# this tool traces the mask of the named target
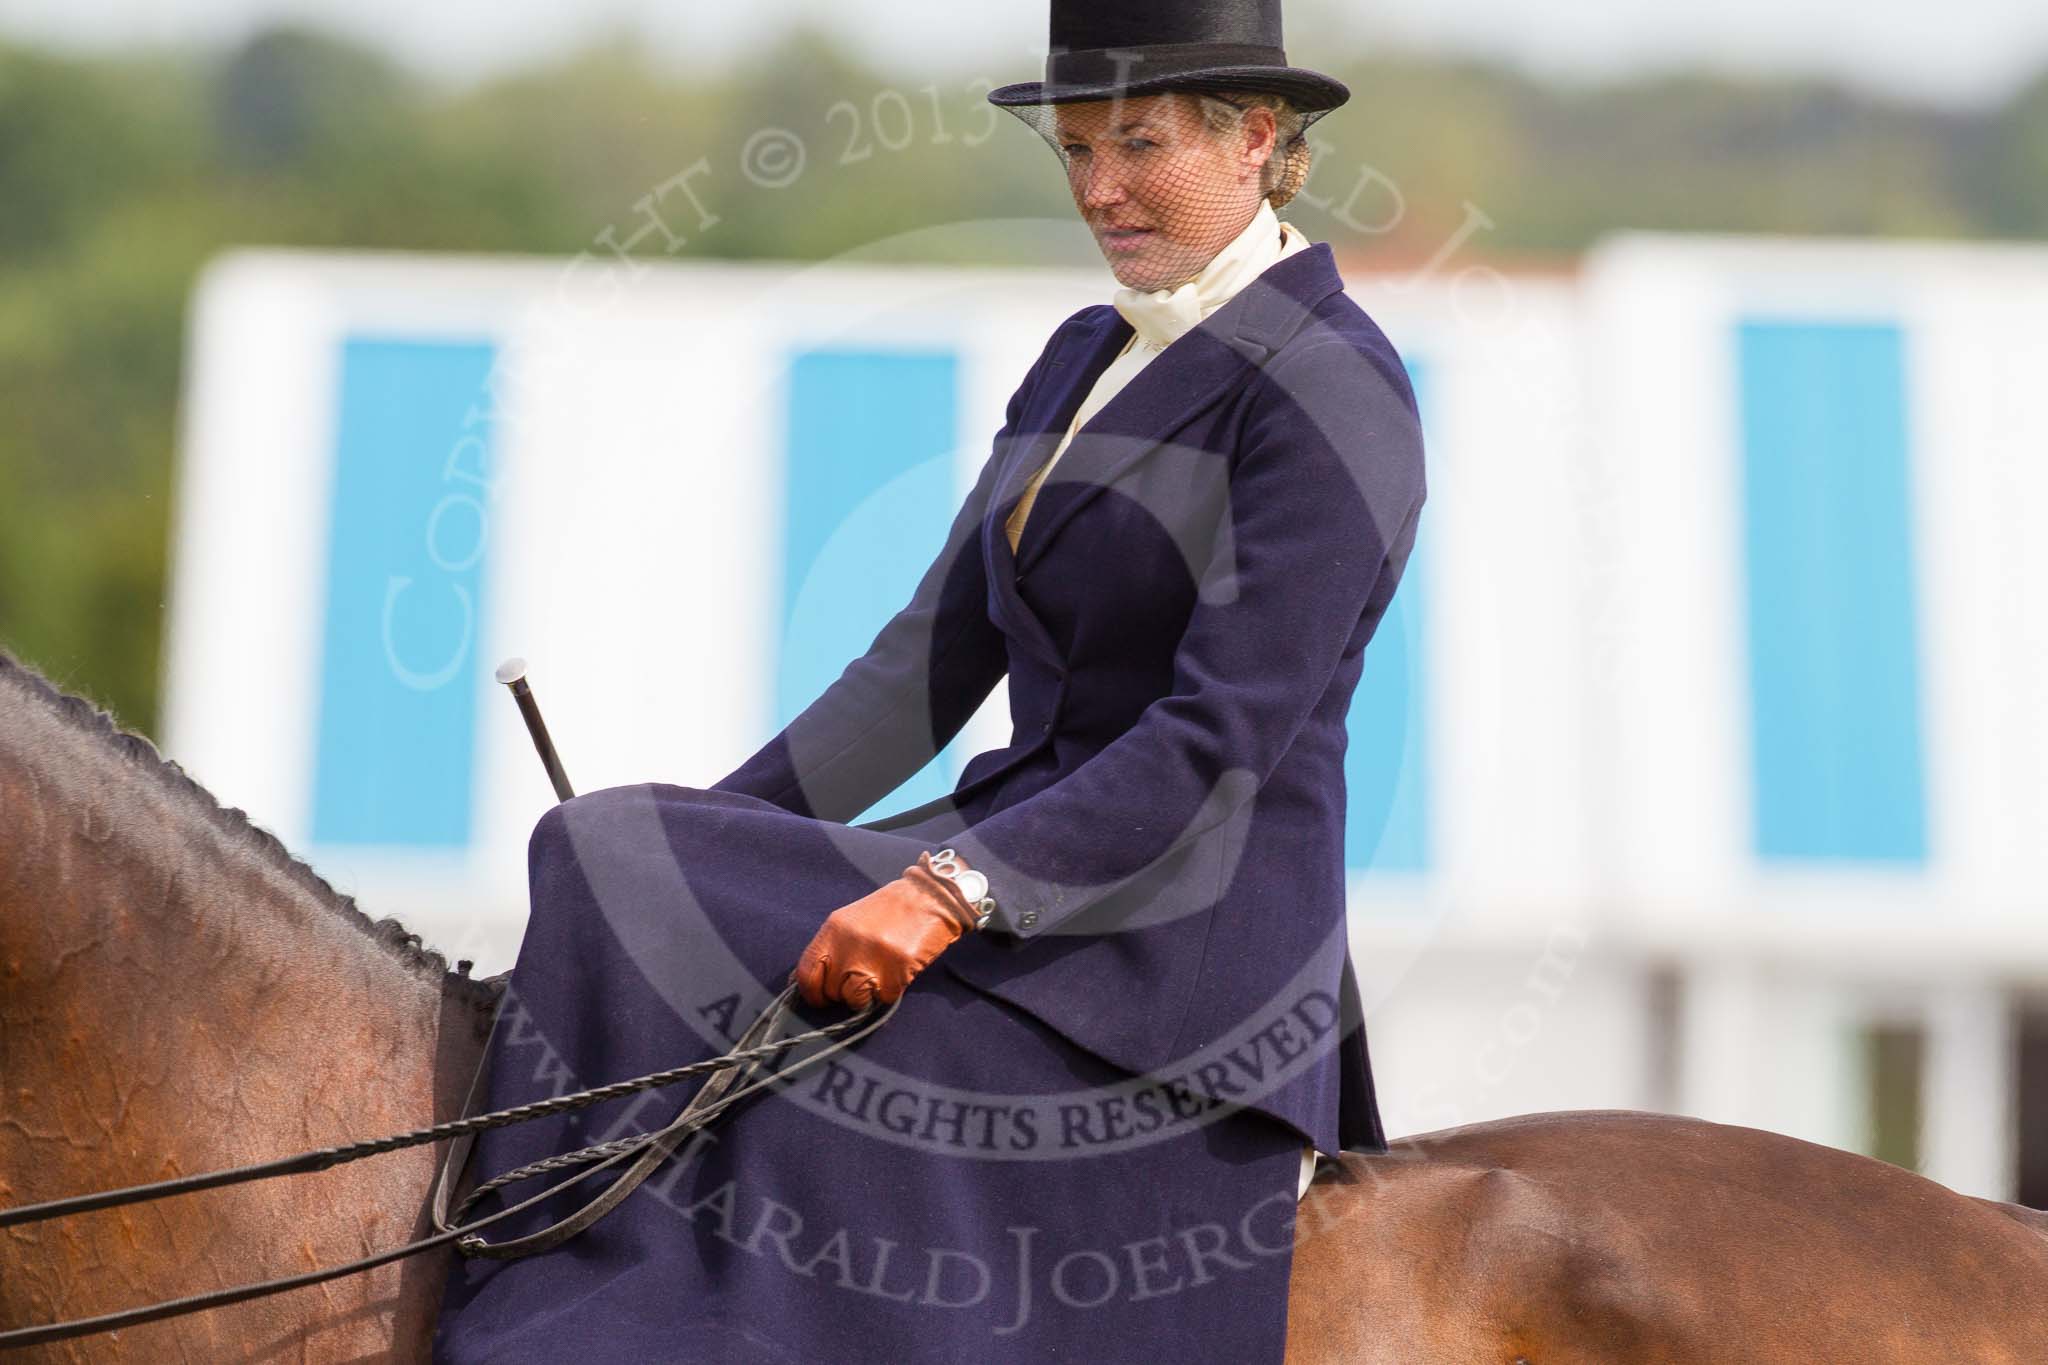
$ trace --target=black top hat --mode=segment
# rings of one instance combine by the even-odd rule
[[[1305,112],[1327,112],[1349,99],[1349,88],[1331,76],[1288,65],[1283,48],[1280,0],[1051,0],[1050,42],[1044,81],[1005,85],[990,92],[989,101],[1003,107],[1055,104],[1181,89],[1278,93]]]

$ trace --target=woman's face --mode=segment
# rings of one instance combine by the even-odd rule
[[[1276,126],[1272,111],[1253,105],[1236,132],[1213,133],[1204,121],[1198,98],[1182,91],[1055,106],[1056,138],[1064,153],[1074,200],[1120,284],[1142,291],[1176,287],[1198,272],[1249,223],[1260,199],[1261,170],[1273,148]]]

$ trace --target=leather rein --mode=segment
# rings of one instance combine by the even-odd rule
[[[589,1227],[628,1195],[687,1139],[739,1100],[858,1041],[893,1016],[902,999],[882,1009],[873,1001],[849,1018],[802,1034],[775,1039],[798,991],[793,981],[772,1001],[727,1055],[471,1118],[467,1112],[484,1078],[481,1062],[459,1119],[406,1133],[312,1151],[273,1161],[0,1210],[0,1228],[252,1181],[317,1171],[383,1153],[452,1138],[430,1193],[429,1213],[438,1232],[424,1239],[332,1267],[70,1321],[0,1330],[0,1351],[114,1330],[248,1300],[361,1272],[450,1243],[467,1255],[509,1260],[549,1250]],[[666,1127],[561,1154],[497,1176],[473,1189],[451,1215],[457,1221],[484,1195],[519,1180],[580,1165],[588,1168],[516,1204],[466,1223],[451,1221],[449,1203],[477,1133],[574,1110],[714,1071],[718,1073],[705,1082]],[[532,1234],[489,1243],[477,1231],[534,1206],[629,1157],[635,1158],[608,1186],[576,1212]],[[805,1042],[830,1037],[838,1040],[784,1069],[769,1068],[756,1080],[763,1062]]]

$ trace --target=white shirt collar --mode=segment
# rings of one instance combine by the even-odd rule
[[[1163,349],[1229,300],[1238,291],[1272,265],[1310,245],[1294,225],[1281,223],[1268,201],[1262,198],[1250,223],[1191,279],[1172,290],[1139,291],[1120,287],[1112,298],[1113,305],[1137,333],[1135,343],[1153,350]]]

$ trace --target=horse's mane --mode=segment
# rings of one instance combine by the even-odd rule
[[[85,697],[68,693],[0,646],[0,679],[38,701],[77,732],[110,747],[124,760],[175,796],[183,808],[202,818],[235,843],[309,892],[320,905],[361,931],[420,978],[439,985],[442,994],[479,1011],[494,1009],[503,985],[497,978],[479,980],[470,976],[467,960],[451,971],[445,955],[430,948],[392,916],[371,919],[350,896],[338,892],[310,866],[293,855],[273,833],[253,823],[242,809],[225,807],[175,761],[165,758],[149,737],[121,728],[112,715]]]

